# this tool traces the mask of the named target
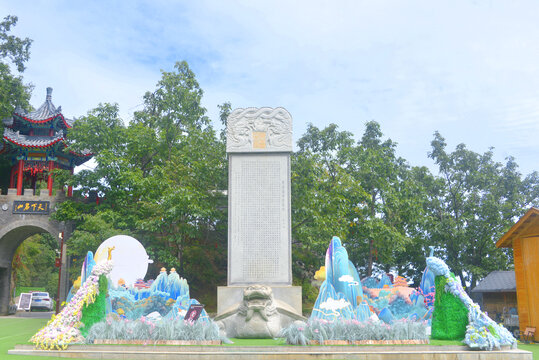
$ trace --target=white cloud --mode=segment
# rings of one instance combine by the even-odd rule
[[[343,275],[341,276],[340,276],[338,280],[342,282],[354,282],[354,278],[350,275]]]
[[[539,10],[539,3],[532,1],[482,3],[462,0],[446,4],[414,0],[400,3],[392,1],[293,2],[205,1],[177,4],[164,1],[140,2],[73,2],[57,1],[14,2],[0,5],[2,13],[19,15],[17,34],[35,39],[25,79],[37,85],[32,104],[41,105],[45,86],[55,87],[53,99],[68,116],[81,115],[101,102],[119,102],[125,119],[140,105],[143,92],[153,89],[160,76],[159,69],[170,70],[176,60],[188,60],[206,94],[204,103],[213,119],[217,119],[217,104],[230,100],[234,107],[263,106],[285,106],[294,118],[294,137],[299,139],[309,121],[320,127],[333,122],[361,137],[364,122],[373,119],[381,123],[384,133],[399,143],[398,152],[414,165],[433,165],[426,155],[434,131],[439,129],[451,148],[462,141],[475,151],[483,152],[493,145],[497,161],[513,154],[524,173],[537,169],[539,122],[539,49],[536,45],[539,34],[535,15]]]
[[[320,308],[322,309],[335,311],[341,309],[348,307],[351,304],[343,298],[336,300],[332,298],[328,298],[328,299],[320,304]]]

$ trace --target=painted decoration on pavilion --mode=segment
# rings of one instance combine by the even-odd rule
[[[0,150],[0,154],[7,157],[11,163],[11,171],[9,175],[9,188],[17,188],[17,194],[22,195],[23,188],[35,188],[40,181],[46,181],[49,195],[53,195],[53,178],[52,174],[54,169],[61,169],[73,171],[74,167],[82,164],[90,159],[92,155],[88,152],[80,154],[66,150],[66,139],[69,129],[76,125],[75,120],[65,118],[61,111],[61,107],[55,107],[52,101],[52,88],[48,87],[45,101],[37,110],[29,112],[17,107],[11,117],[3,120],[4,130]],[[69,187],[69,196],[71,191]]]

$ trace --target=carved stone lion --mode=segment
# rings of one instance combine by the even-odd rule
[[[237,307],[218,316],[214,319],[217,323],[222,333],[228,337],[243,338],[275,338],[281,329],[296,320],[305,320],[302,316],[295,314],[293,310],[288,305],[274,299],[272,290],[269,286],[261,285],[253,285],[246,288],[243,293],[243,300],[239,303]]]

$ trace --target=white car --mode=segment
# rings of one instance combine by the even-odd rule
[[[38,309],[45,309],[49,311],[53,311],[53,301],[50,297],[48,292],[32,292],[31,310]]]

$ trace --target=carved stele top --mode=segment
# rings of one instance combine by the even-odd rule
[[[264,107],[262,108],[256,108],[236,109],[229,115],[227,123],[227,152],[292,152],[292,118],[288,111],[282,107],[274,108]]]

